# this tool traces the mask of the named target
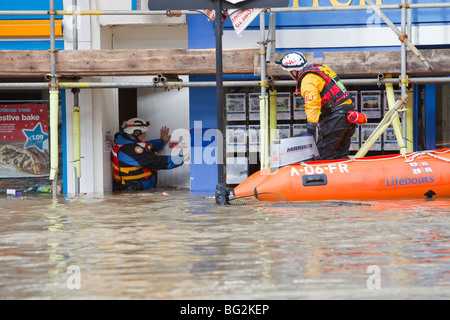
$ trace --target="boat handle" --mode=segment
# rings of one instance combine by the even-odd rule
[[[326,185],[327,183],[327,176],[324,174],[317,174],[313,175],[306,175],[302,176],[302,181],[304,186],[315,186]]]

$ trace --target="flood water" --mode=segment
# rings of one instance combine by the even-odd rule
[[[211,197],[177,190],[156,190],[147,192],[61,197],[53,200],[51,195],[27,193],[21,199],[0,194],[0,299],[200,299],[211,300],[272,299],[279,300],[308,299],[450,299],[450,199],[389,201],[300,203],[217,206]]]

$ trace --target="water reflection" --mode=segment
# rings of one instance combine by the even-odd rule
[[[449,259],[450,255],[449,232],[450,200],[417,201],[335,202],[215,206],[214,199],[177,190],[167,191],[168,195],[163,195],[161,191],[68,197],[53,200],[50,196],[29,195],[21,199],[1,197],[0,222],[0,299],[276,299],[379,299],[449,299],[450,271]],[[367,286],[367,267],[379,266],[381,273],[381,290],[370,290]],[[72,274],[67,272],[70,266],[79,266],[81,289],[68,288],[68,279]]]

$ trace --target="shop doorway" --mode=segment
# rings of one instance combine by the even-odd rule
[[[129,119],[137,117],[137,88],[120,88],[119,91],[119,129],[123,122]]]
[[[445,148],[450,148],[450,85],[443,85],[437,87],[436,98],[436,146],[438,149]]]

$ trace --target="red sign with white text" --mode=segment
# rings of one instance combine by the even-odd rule
[[[22,105],[0,105],[0,141],[27,141],[30,137],[35,141],[44,140],[43,134],[48,135],[48,119],[47,104],[24,104]],[[26,134],[30,131],[34,130],[39,123],[42,130],[34,132],[36,135],[34,136]]]
[[[0,105],[0,177],[17,177],[48,174],[49,168],[49,146],[48,113],[46,104],[12,104],[10,105]]]

